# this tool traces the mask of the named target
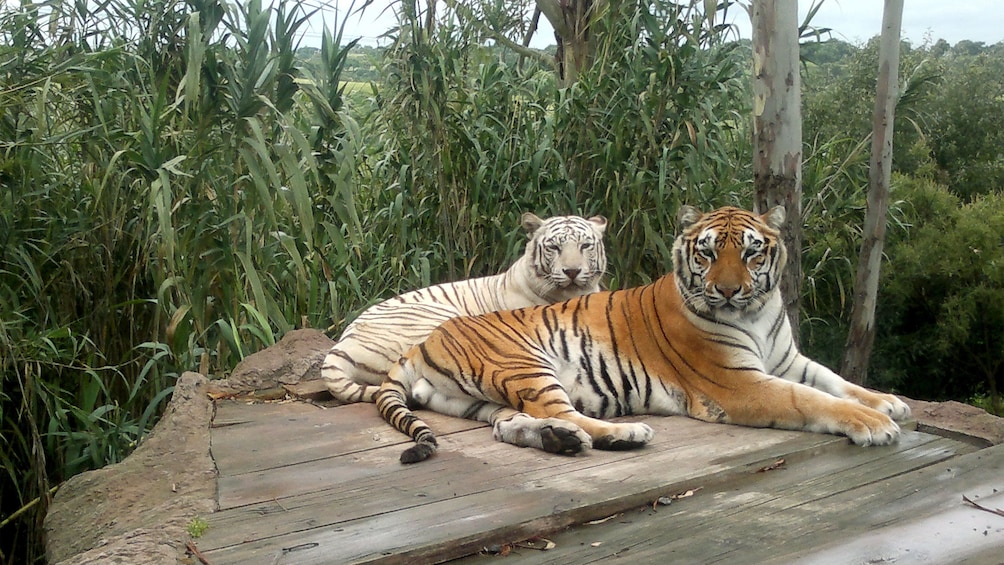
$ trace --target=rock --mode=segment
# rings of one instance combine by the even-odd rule
[[[281,396],[285,394],[282,386],[294,386],[304,381],[320,379],[320,367],[326,354],[334,342],[320,331],[313,329],[301,329],[288,332],[274,345],[249,356],[237,365],[228,379],[219,381],[212,381],[210,385],[210,393],[219,396],[258,393],[258,397],[268,397],[263,391],[274,391]]]
[[[216,510],[216,469],[210,453],[210,430],[214,411],[212,399],[221,396],[276,390],[280,396],[286,396],[286,389],[325,391],[314,381],[320,377],[320,365],[333,342],[318,330],[306,329],[288,332],[277,344],[243,359],[228,379],[211,381],[197,373],[187,372],[179,378],[165,414],[136,450],[122,462],[72,477],[57,492],[45,520],[47,562],[58,565],[125,564],[133,565],[191,563],[191,558],[186,557],[186,544],[191,540],[186,528],[194,518],[207,516]]]
[[[214,405],[207,394],[207,379],[198,373],[186,372],[178,379],[169,405],[163,417],[135,451],[122,462],[72,477],[57,492],[44,522],[48,563],[64,565],[106,564],[111,563],[145,564],[178,563],[189,537],[186,528],[193,518],[211,514],[216,508],[216,469],[210,453],[209,430]]]
[[[981,447],[1004,443],[1004,419],[988,413],[982,409],[956,401],[936,402],[921,401],[903,398],[910,407],[914,418],[918,421],[918,430],[968,442]]]

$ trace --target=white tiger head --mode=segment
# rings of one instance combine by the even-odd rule
[[[524,256],[528,258],[532,271],[530,284],[538,295],[552,302],[567,299],[599,290],[600,280],[606,269],[606,258],[603,237],[608,221],[602,216],[594,216],[588,219],[578,216],[556,216],[544,220],[528,212],[522,215],[522,225],[530,237]]]
[[[686,205],[679,212],[680,232],[674,243],[674,266],[677,284],[687,307],[696,313],[731,316],[746,312],[757,311],[764,306],[776,290],[786,259],[786,252],[779,230],[785,219],[785,209],[779,205],[762,216],[729,206],[704,214]]]

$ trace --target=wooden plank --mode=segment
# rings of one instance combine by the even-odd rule
[[[254,402],[231,399],[223,399],[215,401],[215,412],[212,424],[213,428],[219,428],[249,422],[266,417],[276,417],[298,412],[307,412],[310,405],[300,402]]]
[[[913,432],[905,434],[893,453],[847,446],[832,446],[812,459],[725,483],[659,509],[637,509],[599,525],[578,527],[548,537],[558,545],[548,552],[516,548],[514,556],[520,564],[600,563],[616,557],[642,563],[666,560],[689,563],[787,563],[797,559],[809,563],[919,562],[948,563],[968,555],[1004,555],[1004,519],[960,506],[963,491],[1004,506],[998,498],[1004,489],[1004,451],[970,453],[975,447],[952,440]],[[471,556],[458,563],[477,564],[493,557]],[[939,538],[958,534],[959,544]]]
[[[656,429],[656,440],[646,449],[628,452],[593,452],[586,456],[571,458],[548,455],[493,442],[486,428],[443,435],[439,455],[416,466],[403,466],[396,462],[402,446],[393,445],[247,474],[243,486],[220,479],[220,499],[237,500],[228,490],[235,487],[248,489],[239,499],[248,502],[211,516],[209,533],[198,542],[214,563],[246,562],[294,555],[296,563],[361,562],[388,559],[445,559],[464,555],[493,540],[506,540],[550,530],[636,506],[695,481],[721,480],[726,475],[746,472],[777,457],[848,443],[845,439],[832,436],[709,424],[685,418],[638,417]]]
[[[531,481],[541,474],[563,474],[570,470],[600,466],[628,455],[598,452],[589,457],[570,458],[545,455],[533,450],[521,449],[491,441],[489,434],[485,433],[463,438],[442,437],[443,452],[420,465],[402,466],[397,460],[399,445],[395,449],[375,450],[350,457],[334,458],[319,465],[307,464],[263,474],[259,478],[256,493],[264,491],[275,482],[289,482],[286,492],[294,494],[297,489],[303,490],[301,494],[273,501],[269,496],[254,495],[262,503],[246,505],[228,514],[217,515],[225,532],[242,531],[241,522],[254,522],[260,528],[259,516],[284,508],[283,526],[292,530],[311,527],[309,522],[342,522],[461,496],[474,495],[506,484]],[[327,489],[306,489],[301,486],[315,478],[328,481]],[[225,492],[232,484],[221,480],[220,497],[232,498],[236,495]],[[705,426],[705,435],[715,427]],[[221,541],[222,546],[234,541]]]
[[[354,404],[328,408],[301,402],[244,404],[229,401],[218,405],[211,437],[213,457],[221,476],[227,477],[343,455],[390,445],[405,445],[410,443],[410,439],[387,425],[379,416],[373,404]],[[419,412],[445,434],[484,427],[482,423]]]

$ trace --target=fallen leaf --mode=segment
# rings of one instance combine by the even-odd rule
[[[782,458],[771,464],[761,468],[756,472],[766,472],[778,469],[785,465],[785,460]]]
[[[593,547],[597,547],[601,546],[603,542],[597,541],[598,542],[593,542],[590,544],[592,548]]]
[[[676,500],[693,496],[693,495],[704,487],[697,487],[697,488],[685,491],[686,492],[676,494],[671,497],[672,499]]]
[[[704,487],[697,487],[695,488],[668,496],[659,497],[653,502],[652,507],[654,511],[658,505],[667,505],[671,504],[673,500],[677,500],[693,496],[693,495]]]

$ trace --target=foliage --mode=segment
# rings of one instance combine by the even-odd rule
[[[803,346],[809,354],[835,367],[839,360],[847,329],[848,299],[860,237],[857,231],[864,210],[871,107],[874,97],[877,46],[874,40],[859,48],[838,41],[811,45],[810,61],[827,60],[824,66],[807,63],[803,107],[806,137],[806,158],[803,169],[806,233],[804,267],[806,271]],[[904,46],[901,73],[904,81],[897,109],[893,167],[901,173],[896,182],[909,184],[936,182],[961,199],[945,204],[944,215],[977,194],[999,191],[1002,186],[998,166],[1002,161],[999,119],[1004,90],[997,75],[990,76],[1000,59],[988,60],[1001,46],[948,45],[940,41],[931,46]],[[893,387],[922,398],[967,398],[973,394],[973,379],[958,388],[943,381],[940,367],[918,356],[892,355],[895,342],[910,350],[918,341],[903,340],[898,330],[877,335],[872,374],[878,387]],[[916,192],[906,188],[898,198],[894,192],[888,219],[890,236],[907,238],[925,222],[908,217]],[[882,326],[899,324],[903,310],[884,310],[886,303],[907,298],[894,295],[883,281],[878,316]],[[901,272],[900,260],[887,245],[884,270]],[[898,328],[927,331],[915,319]]]
[[[642,284],[666,272],[672,261],[669,247],[679,205],[685,201],[706,210],[721,204],[750,202],[749,148],[747,119],[749,98],[741,70],[746,53],[724,40],[727,28],[707,20],[694,4],[613,2],[600,24],[605,32],[596,43],[597,61],[573,86],[558,93],[554,111],[555,152],[563,157],[568,184],[564,193],[566,207],[602,211],[611,219],[610,256],[613,287]]]
[[[909,232],[900,231],[890,243],[887,252],[897,267],[884,272],[877,343],[876,368],[883,382],[895,382],[904,393],[927,398],[965,398],[980,394],[988,396],[995,411],[1001,412],[1000,393],[1004,384],[1004,209],[1004,192],[996,192],[980,196],[968,203],[962,203],[942,186],[929,180],[915,179],[900,183],[897,196],[911,203],[906,208],[906,219],[912,226]]]
[[[666,243],[679,203],[685,200],[707,207],[716,202],[736,200],[743,186],[742,175],[744,85],[739,82],[740,54],[721,41],[722,28],[708,29],[699,12],[665,1],[643,6],[624,1],[606,13],[598,28],[616,30],[598,36],[599,61],[572,88],[556,89],[553,70],[506,64],[508,58],[469,41],[463,12],[446,11],[431,30],[417,14],[406,21],[397,43],[388,49],[386,86],[380,94],[381,131],[387,157],[373,173],[386,179],[376,183],[401,191],[403,206],[428,206],[426,214],[409,208],[402,215],[401,238],[428,231],[445,234],[433,273],[434,280],[485,273],[512,259],[513,249],[487,250],[480,242],[495,241],[516,223],[520,212],[606,214],[611,222],[611,287],[642,282],[666,271],[670,259]]]
[[[50,486],[84,470],[119,461],[135,447],[159,415],[178,373],[196,369],[210,376],[225,375],[243,356],[272,343],[293,326],[328,326],[335,331],[370,303],[403,290],[449,279],[497,272],[521,250],[520,211],[606,213],[623,226],[616,242],[624,282],[662,273],[668,260],[665,244],[683,181],[705,205],[732,185],[709,179],[701,171],[738,179],[736,157],[726,142],[738,123],[735,60],[695,12],[660,21],[678,9],[670,2],[624,12],[636,20],[628,34],[610,38],[607,50],[626,48],[641,61],[607,54],[614,74],[596,73],[575,91],[556,91],[551,72],[472,42],[471,28],[447,11],[431,30],[414,11],[381,65],[382,80],[347,103],[343,72],[353,46],[328,33],[307,64],[297,58],[296,36],[306,17],[298,5],[265,10],[256,0],[238,6],[210,0],[135,5],[122,1],[42,14],[35,6],[4,9],[0,27],[7,45],[0,121],[4,142],[0,262],[0,338],[4,346],[0,417],[5,445],[2,477],[4,528],[14,533],[3,553],[25,563],[40,559],[40,531]],[[65,21],[66,35],[51,38],[43,30],[48,21]],[[644,247],[622,238],[628,230],[644,230]],[[661,255],[658,261],[639,266],[644,253]],[[602,152],[576,138],[588,133]],[[639,124],[648,132],[642,144],[635,139]],[[630,34],[646,34],[647,42],[630,42]]]
[[[193,538],[199,538],[207,532],[210,526],[208,522],[203,518],[199,517],[195,517],[190,520],[186,527],[186,532]]]
[[[946,54],[944,87],[938,89],[931,103],[933,116],[928,130],[932,140],[932,154],[942,174],[939,179],[950,187],[953,192],[966,199],[1004,187],[1004,42],[993,48],[983,50],[974,55],[968,55],[961,45]]]
[[[5,524],[3,559],[27,563],[39,560],[41,527],[51,483],[125,458],[154,423],[180,371],[198,369],[211,376],[229,371],[243,356],[270,343],[294,325],[323,323],[345,302],[358,307],[359,288],[330,285],[322,276],[325,257],[351,255],[349,231],[360,233],[352,195],[361,152],[359,126],[342,110],[339,74],[345,48],[329,33],[322,47],[323,68],[311,78],[294,67],[295,37],[305,18],[300,9],[265,11],[257,0],[238,6],[207,0],[182,5],[110,3],[95,5],[6,6],[0,14],[2,92],[0,96],[0,137],[5,148],[0,163],[0,370],[0,431],[4,444],[0,483],[3,516],[20,516]],[[67,32],[57,37],[47,35],[48,24]]]
[[[1004,94],[1004,44],[988,46],[964,40],[952,48],[944,41],[914,47],[905,41],[901,47],[901,93],[897,108],[894,150],[894,170],[908,174],[927,174],[933,161],[939,181],[964,198],[998,189],[1004,180]],[[844,137],[863,139],[870,133],[878,50],[877,38],[859,48],[837,40],[804,46],[807,57],[803,94],[804,130],[821,139]]]
[[[335,334],[365,306],[400,291],[441,281],[498,272],[521,251],[520,212],[602,214],[609,216],[610,287],[638,284],[667,271],[676,209],[682,201],[704,208],[749,201],[748,43],[724,41],[728,31],[701,12],[707,2],[610,2],[595,23],[598,62],[570,88],[557,89],[552,68],[503,45],[502,36],[518,42],[527,29],[522,4],[442,4],[432,24],[411,0],[401,3],[401,26],[388,48],[366,52],[326,31],[319,48],[297,45],[307,11],[298,4],[227,3],[216,0],[141,3],[115,0],[104,3],[5,4],[0,10],[0,435],[0,562],[41,562],[41,521],[54,485],[84,470],[119,461],[140,443],[164,407],[177,375],[189,369],[221,377],[245,356],[274,342],[293,327],[323,327]],[[1000,230],[1000,117],[999,46],[937,44],[910,51],[902,76],[912,76],[895,141],[902,187],[894,213],[876,357],[878,382],[926,397],[993,395],[992,355],[1002,328],[984,305],[999,300]],[[867,120],[873,95],[873,46],[821,46],[806,66],[804,194],[809,354],[837,358],[867,181]],[[940,311],[925,288],[953,297]],[[348,85],[345,69],[367,74]],[[942,365],[962,368],[946,378]]]
[[[822,140],[847,137],[861,141],[870,135],[874,108],[876,78],[878,67],[878,38],[874,38],[861,48],[855,48],[839,40],[807,45],[808,54],[803,85],[803,130]],[[915,48],[903,41],[900,52],[900,98],[897,104],[893,151],[894,171],[912,173],[925,161],[911,154],[911,150],[922,140],[931,120],[935,117],[929,103],[943,78],[944,62],[931,56],[928,47]],[[813,61],[830,61],[824,67]]]

